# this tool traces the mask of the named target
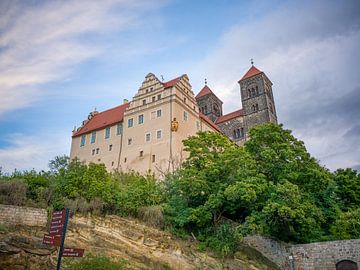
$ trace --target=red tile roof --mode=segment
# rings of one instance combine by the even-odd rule
[[[216,120],[216,124],[224,122],[234,118],[243,116],[244,114],[244,110],[242,109],[235,111],[225,115],[221,116]]]
[[[198,99],[202,97],[207,95],[212,94],[219,100],[222,102],[213,92],[207,85],[205,85],[196,96],[195,98]]]
[[[207,117],[202,113],[200,111],[199,114],[200,118],[204,120],[206,122],[216,130],[219,132],[221,132],[220,128],[215,124]]]
[[[239,81],[241,81],[249,78],[253,76],[258,75],[258,74],[263,73],[263,72],[258,69],[254,66],[252,66]]]
[[[166,88],[170,87],[174,85],[184,76],[187,76],[184,74],[176,78],[169,81],[163,83],[164,88]]]
[[[121,105],[105,111],[99,113],[93,116],[86,124],[73,134],[73,138],[96,130],[101,129],[119,122],[123,121],[124,113],[126,109],[129,105],[129,103],[126,103]]]

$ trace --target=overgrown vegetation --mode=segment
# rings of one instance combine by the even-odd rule
[[[0,174],[0,203],[44,207],[58,209],[69,207],[73,213],[114,214],[125,216],[138,217],[152,226],[168,229],[180,236],[189,236],[200,241],[200,248],[208,248],[221,256],[227,256],[233,253],[244,235],[258,233],[275,237],[286,242],[303,243],[326,240],[360,238],[360,173],[351,169],[342,169],[332,172],[320,165],[307,151],[303,143],[295,138],[289,130],[283,129],[281,125],[265,124],[253,128],[250,132],[250,138],[242,147],[238,147],[225,137],[215,133],[203,132],[184,141],[185,149],[190,155],[182,167],[162,181],[157,181],[153,175],[142,176],[134,172],[128,173],[119,172],[111,173],[107,172],[104,165],[91,163],[87,165],[77,160],[70,161],[67,156],[59,156],[50,162],[50,170],[46,172],[27,171],[23,172],[16,171],[10,175]]]
[[[130,270],[132,269],[125,260],[123,260],[113,261],[109,258],[105,256],[97,256],[90,254],[85,257],[81,259],[77,260],[74,260],[70,261],[69,270]]]

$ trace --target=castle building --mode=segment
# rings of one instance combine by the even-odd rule
[[[127,171],[133,170],[142,173],[152,172],[159,176],[177,169],[187,156],[183,149],[183,140],[200,131],[210,131],[222,133],[240,145],[246,140],[249,128],[260,123],[271,122],[277,123],[275,107],[272,91],[272,83],[263,72],[252,66],[249,71],[239,80],[242,108],[223,116],[222,102],[206,84],[195,97],[187,75],[183,75],[167,82],[162,82],[152,73],[148,74],[135,95],[131,101],[124,100],[123,104],[111,109],[101,112],[93,111],[78,129],[73,130],[70,159],[77,158],[88,163],[104,163],[109,171],[116,169]]]

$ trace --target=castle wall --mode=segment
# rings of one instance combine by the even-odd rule
[[[25,207],[10,205],[4,205],[0,204],[0,224],[13,225],[21,225],[34,226],[45,227],[47,223],[47,213],[46,209],[42,209],[29,207]]]
[[[360,267],[360,239],[356,239],[337,241],[330,241],[307,244],[301,244],[293,245],[278,241],[271,238],[257,235],[245,237],[244,242],[260,252],[266,257],[278,265],[281,269],[288,270],[336,270],[336,264],[344,260],[349,260],[355,263]]]

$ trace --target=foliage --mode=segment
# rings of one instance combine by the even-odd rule
[[[331,228],[331,231],[335,239],[339,240],[348,239],[360,238],[360,207],[355,209],[348,212],[341,213],[339,217],[334,223]]]
[[[137,173],[133,172],[129,173],[118,172],[113,175],[114,179],[118,185],[118,190],[115,195],[116,207],[117,212],[122,215],[129,215],[136,216],[138,212],[139,208],[146,206],[151,206],[160,204],[162,202],[163,198],[161,187],[161,184],[157,182],[153,175],[149,175],[143,176]]]
[[[13,181],[4,180],[0,181],[0,204],[16,205],[20,206],[25,205],[27,198],[26,196],[27,192],[27,183],[26,185],[23,181],[16,179],[11,180]]]
[[[163,210],[162,206],[158,205],[154,205],[152,206],[148,206],[140,207],[137,212],[138,212],[137,217],[148,225],[152,226],[159,229],[163,229],[164,227],[164,219]]]
[[[209,247],[213,251],[220,257],[226,257],[234,253],[242,238],[241,234],[238,231],[237,227],[228,223],[222,223],[214,227],[208,228],[205,232],[199,235],[199,240],[201,240],[204,246]]]
[[[336,184],[336,194],[339,200],[339,203],[342,209],[346,211],[352,208],[359,207],[360,205],[360,174],[355,170],[349,169],[340,169],[336,171],[334,177]]]
[[[124,260],[111,261],[108,257],[102,256],[96,256],[89,254],[87,256],[77,261],[73,260],[70,264],[69,270],[128,270],[132,269],[128,266],[128,263]]]

